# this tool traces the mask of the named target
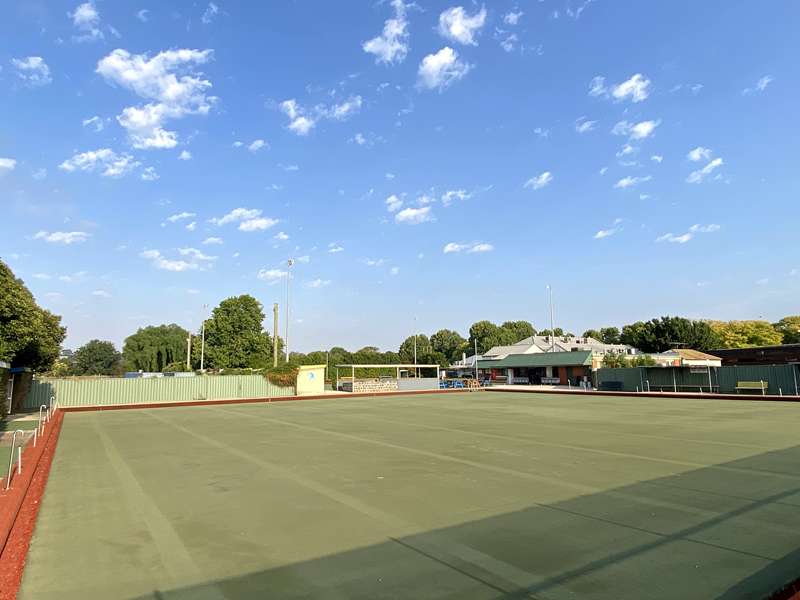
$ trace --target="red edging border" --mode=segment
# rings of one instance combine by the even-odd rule
[[[781,402],[800,402],[800,396],[781,396],[771,395],[737,394],[704,393],[644,392],[585,390],[578,388],[571,390],[514,389],[486,387],[480,390],[497,393],[506,392],[540,394],[557,394],[583,396],[611,396],[634,397],[647,397],[678,400],[687,399],[747,400],[752,401]]]
[[[0,492],[0,541],[2,541],[0,552],[0,600],[12,600],[16,597],[21,581],[27,553],[58,441],[64,415],[58,410],[52,420],[45,428],[46,433],[34,449],[30,442],[23,452],[23,473],[12,479],[12,487],[7,491]]]

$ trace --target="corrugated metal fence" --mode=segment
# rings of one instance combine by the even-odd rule
[[[24,409],[34,409],[47,402],[54,393],[60,406],[67,407],[122,405],[245,398],[263,398],[295,395],[294,387],[278,387],[260,375],[231,375],[225,376],[84,379],[36,378],[24,403]]]
[[[598,369],[597,374],[597,387],[602,390],[619,389],[623,391],[640,391],[644,390],[659,391],[708,392],[710,387],[714,392],[735,394],[738,382],[765,381],[768,385],[767,394],[798,395],[800,383],[800,370],[797,365],[773,365],[771,366],[729,366],[716,368],[662,367],[646,367],[611,369]],[[749,393],[759,393],[752,389]]]

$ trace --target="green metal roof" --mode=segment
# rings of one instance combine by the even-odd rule
[[[592,362],[592,351],[575,351],[573,352],[556,352],[509,355],[503,359],[495,360],[478,360],[478,368],[499,368],[565,366],[591,366]]]

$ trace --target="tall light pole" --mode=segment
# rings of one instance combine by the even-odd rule
[[[417,375],[417,370],[416,366],[417,362],[417,318],[415,315],[414,320],[414,366],[415,364],[414,370],[414,374],[416,378]]]
[[[551,339],[551,352],[554,352],[555,348],[555,340],[554,317],[554,313],[552,292],[552,288],[550,285],[546,285],[549,292],[550,319],[551,329],[550,327]]]
[[[289,361],[289,332],[290,310],[290,292],[291,268],[295,262],[290,257],[287,262],[287,274],[286,297],[285,318],[286,316],[285,329],[285,354],[287,365]]]
[[[187,352],[186,363],[187,371],[191,370],[190,358],[191,360],[191,334],[190,332],[187,338]]]
[[[475,338],[474,343],[474,349],[475,371],[475,377],[476,383],[479,379],[478,372],[478,355],[477,338]]]
[[[279,327],[278,323],[279,311],[279,307],[278,303],[274,303],[273,306],[273,367],[278,367],[278,343]]]
[[[204,355],[205,337],[206,315],[208,304],[203,304],[203,314],[201,340],[201,348],[200,369],[201,373],[204,373]]]

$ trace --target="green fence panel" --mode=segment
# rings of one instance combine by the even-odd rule
[[[798,395],[800,383],[800,368],[796,365],[764,365],[742,366],[734,366],[722,367],[719,374],[721,387],[728,393],[736,393],[736,384],[741,381],[763,381],[768,383],[768,394]]]
[[[225,399],[280,397],[294,395],[294,388],[276,386],[260,375],[239,375],[231,376],[84,379],[36,378],[24,403],[24,409],[35,409],[43,404],[47,405],[51,396],[55,395],[61,407],[71,407],[148,404]]]
[[[768,385],[767,393],[774,395],[797,395],[800,391],[800,365],[768,365],[766,366],[731,366],[706,368],[674,367],[650,367],[611,369],[604,368],[597,371],[597,385],[599,389],[611,389],[608,382],[621,386],[621,390],[634,392],[638,390],[692,392],[708,392],[710,387],[716,392],[731,394],[737,393],[736,386],[740,381],[765,381]]]

